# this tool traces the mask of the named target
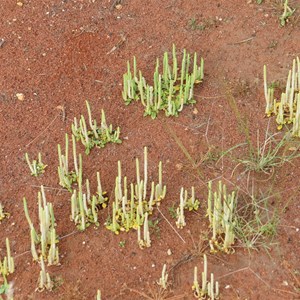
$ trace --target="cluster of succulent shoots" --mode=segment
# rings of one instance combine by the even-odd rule
[[[38,159],[31,162],[30,161],[28,153],[25,153],[25,158],[28,165],[30,169],[31,173],[31,175],[36,177],[40,175],[45,172],[45,167],[46,169],[47,165],[43,164],[41,156],[41,153],[38,153]]]
[[[107,206],[108,197],[106,195],[107,193],[102,191],[102,188],[100,178],[100,174],[101,173],[97,172],[97,190],[96,195],[91,195],[90,188],[89,180],[86,178],[86,193],[83,192],[82,181],[81,177],[79,180],[78,191],[75,188],[71,197],[71,220],[77,225],[78,229],[82,231],[86,229],[89,225],[93,224],[99,227],[98,218],[98,210],[99,210]]]
[[[217,191],[213,192],[212,189],[212,183],[211,180],[208,184],[208,193],[207,214],[212,232],[212,238],[209,240],[211,252],[214,253],[218,251],[222,251],[226,253],[232,253],[233,251],[232,245],[234,244],[235,240],[235,214],[237,198],[236,197],[236,193],[234,190],[231,194],[227,194],[227,190],[226,185],[219,181]]]
[[[36,290],[37,291],[41,292],[45,290],[52,291],[54,287],[54,283],[50,276],[48,272],[46,272],[45,265],[44,261],[42,257],[40,257],[40,268],[41,268],[38,280],[38,286]]]
[[[70,192],[72,192],[72,187],[73,183],[78,182],[79,178],[81,177],[82,171],[82,157],[80,153],[77,158],[76,147],[76,143],[75,138],[72,134],[73,157],[74,166],[74,170],[70,171],[69,164],[69,142],[68,135],[66,132],[65,139],[65,152],[63,155],[60,144],[58,144],[58,152],[59,164],[58,168],[59,182],[60,185],[65,188]]]
[[[23,198],[24,210],[26,218],[29,224],[30,229],[31,243],[31,252],[34,260],[39,262],[39,254],[43,260],[48,262],[48,265],[59,265],[59,256],[57,242],[58,244],[58,238],[56,234],[56,226],[54,214],[53,207],[52,203],[48,203],[46,199],[44,188],[45,187],[41,186],[41,191],[38,192],[38,213],[40,232],[38,233],[35,228],[30,218],[27,206],[27,202],[25,197]],[[40,246],[39,250],[36,246]]]
[[[114,130],[112,125],[107,126],[104,110],[101,110],[101,119],[100,126],[98,126],[96,119],[92,119],[91,110],[88,101],[86,101],[87,111],[88,111],[88,115],[89,129],[83,115],[82,114],[78,123],[76,116],[74,117],[74,121],[72,125],[72,132],[78,142],[80,140],[85,147],[85,152],[88,156],[92,148],[97,147],[103,148],[106,144],[110,142],[115,143],[121,143],[120,137],[120,129],[118,126],[116,130]]]
[[[112,230],[115,234],[119,234],[122,231],[128,232],[132,228],[137,230],[138,234],[138,243],[141,248],[150,247],[151,243],[148,222],[148,216],[152,214],[155,205],[160,205],[160,201],[166,196],[166,186],[163,186],[162,181],[162,162],[159,163],[158,182],[156,185],[153,181],[151,184],[150,198],[147,193],[148,187],[148,172],[147,149],[145,146],[144,151],[144,177],[141,179],[140,168],[140,163],[138,158],[136,158],[136,182],[130,184],[129,191],[128,189],[127,176],[122,177],[121,162],[118,162],[118,175],[115,182],[115,196],[112,205],[112,216],[107,220],[106,225],[107,229]],[[143,230],[143,236],[141,233],[141,227]]]
[[[6,289],[6,287],[8,287],[7,277],[8,275],[13,273],[14,271],[14,259],[11,255],[9,239],[7,237],[6,240],[6,246],[7,256],[4,257],[2,261],[0,258],[0,274],[2,277],[3,284],[3,288]]]
[[[194,96],[194,85],[202,82],[204,75],[204,60],[200,58],[200,66],[198,63],[197,53],[194,53],[193,61],[191,64],[191,56],[184,48],[180,71],[178,67],[176,49],[173,43],[172,58],[172,65],[169,64],[169,57],[168,52],[164,53],[162,69],[162,73],[160,73],[160,62],[157,58],[153,79],[153,86],[148,84],[142,74],[142,72],[137,70],[136,57],[133,58],[133,71],[131,71],[130,62],[127,62],[127,73],[124,74],[123,79],[123,91],[122,95],[126,104],[130,104],[133,100],[140,100],[145,108],[144,115],[155,119],[161,110],[165,112],[166,116],[177,116],[182,109],[184,105],[195,103]]]
[[[285,92],[282,92],[280,100],[275,99],[274,94],[274,87],[268,86],[267,81],[267,75],[266,66],[264,66],[264,91],[266,102],[266,110],[265,112],[268,117],[272,115],[276,115],[276,121],[278,125],[278,130],[282,129],[285,124],[292,124],[292,135],[300,138],[300,61],[298,56],[297,58],[293,60],[292,68],[289,72],[287,80]]]
[[[176,225],[178,228],[182,228],[186,225],[185,218],[184,210],[193,211],[197,211],[200,203],[199,200],[195,199],[195,194],[194,187],[191,188],[191,196],[192,197],[188,198],[188,191],[186,190],[182,187],[180,193],[180,202],[179,206],[176,210],[176,216],[177,218]]]
[[[194,269],[194,280],[192,288],[194,292],[194,296],[198,299],[208,299],[212,300],[220,298],[219,297],[219,285],[217,281],[215,283],[214,279],[214,275],[212,272],[210,277],[210,281],[208,281],[207,266],[207,258],[205,254],[204,255],[204,271],[202,272],[201,285],[201,289],[198,280],[198,270],[196,266]]]
[[[4,207],[1,202],[0,205],[0,224],[2,220],[9,217],[10,215],[9,213],[5,212]]]

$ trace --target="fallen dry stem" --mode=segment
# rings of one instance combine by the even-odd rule
[[[181,141],[174,131],[169,127],[167,123],[163,122],[163,126],[175,141],[178,146],[190,162],[193,168],[194,169],[196,170],[198,175],[201,179],[201,180],[204,178],[203,175],[199,169],[197,164],[190,154]]]
[[[57,114],[51,122],[46,126],[44,130],[39,133],[35,138],[28,143],[25,147],[27,147],[31,144],[42,135],[43,135],[43,134],[54,122],[61,114],[60,112],[59,114]]]
[[[174,227],[165,216],[161,211],[158,206],[157,209],[164,219],[165,219],[168,224],[173,230],[177,235],[183,242],[183,243],[187,243],[186,242],[183,238]]]
[[[152,295],[153,296],[148,296],[148,295],[135,289],[126,286],[123,288],[123,292],[124,290],[128,290],[128,291],[139,295],[149,300],[174,300],[183,299],[187,296],[185,294],[172,296],[171,297],[167,297],[164,295],[166,292],[166,290],[161,289],[160,288],[158,292],[153,292],[152,288],[150,286],[149,288]]]
[[[245,271],[249,271],[258,279],[266,285],[269,289],[274,291],[275,292],[287,293],[292,295],[299,296],[299,294],[297,293],[286,290],[285,290],[274,288],[268,283],[249,266],[247,266],[234,271],[228,273],[224,275],[217,277],[216,280],[221,280],[219,279],[223,278],[234,275],[234,274]]]

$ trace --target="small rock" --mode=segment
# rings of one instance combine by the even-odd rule
[[[296,151],[298,149],[295,147],[291,147],[287,149],[290,151]]]
[[[20,1],[18,1],[17,4],[19,7],[23,7],[23,3]]]
[[[182,170],[183,166],[183,164],[182,163],[178,163],[177,165],[176,163],[176,168],[178,171]]]
[[[167,253],[169,256],[173,254],[172,253],[171,249],[169,249],[168,248]]]
[[[122,9],[122,5],[120,4],[116,5],[115,8],[119,10]]]
[[[24,94],[22,93],[16,93],[16,96],[19,101],[23,101],[25,98]]]

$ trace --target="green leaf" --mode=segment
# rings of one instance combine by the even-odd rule
[[[2,284],[0,287],[0,294],[4,294],[6,291],[8,287],[8,285],[6,284]]]

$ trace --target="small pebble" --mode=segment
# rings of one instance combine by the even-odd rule
[[[16,96],[18,100],[23,101],[25,98],[24,94],[22,93],[16,93]]]
[[[183,166],[183,164],[181,163],[176,164],[175,166],[178,171],[182,170]]]

